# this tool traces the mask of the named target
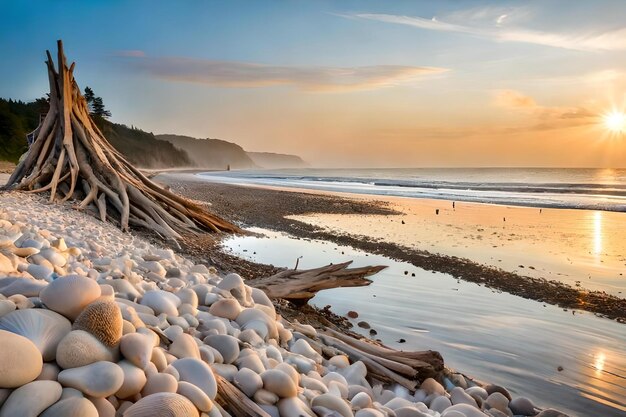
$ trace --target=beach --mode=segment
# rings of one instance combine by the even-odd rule
[[[234,254],[255,262],[291,266],[298,260],[306,265],[357,259],[362,263],[395,263],[393,272],[383,272],[374,278],[374,285],[362,290],[332,290],[321,293],[312,302],[320,307],[330,304],[332,311],[342,315],[353,309],[359,311],[385,342],[403,348],[397,341],[403,339],[420,346],[438,346],[456,367],[484,379],[495,374],[520,391],[540,395],[552,392],[575,404],[570,410],[588,409],[604,415],[618,415],[623,408],[624,385],[620,376],[626,371],[621,364],[624,357],[619,341],[624,333],[623,325],[588,313],[584,310],[623,321],[624,304],[618,257],[609,254],[619,251],[619,213],[602,212],[603,248],[596,255],[583,245],[596,245],[595,214],[582,210],[545,209],[456,202],[454,211],[450,201],[422,199],[403,199],[267,187],[238,186],[205,182],[191,176],[156,177],[187,196],[211,202],[214,211],[271,235],[269,239],[243,238],[226,244]],[[527,332],[535,335],[534,354],[523,354],[529,347],[518,349],[533,339]],[[556,369],[563,366],[562,354],[576,370],[563,373]],[[577,223],[585,225],[576,233],[562,231]],[[412,299],[403,295],[413,295],[413,301],[429,307],[402,305]],[[616,286],[612,291],[600,290],[604,282]],[[543,302],[527,302],[502,291]],[[410,238],[425,245],[410,247],[407,243]],[[587,286],[603,280],[595,293]],[[580,301],[593,293],[595,304]],[[594,361],[603,357],[603,369],[599,371]],[[351,320],[356,330],[368,335],[368,330],[358,328],[356,320]],[[402,319],[413,314],[420,314],[420,320]],[[287,232],[289,237],[273,234],[269,230]],[[377,303],[375,310],[368,306],[374,295]],[[455,328],[453,317],[464,317]],[[590,268],[598,268],[588,280]],[[560,258],[570,258],[569,262],[558,262]],[[517,333],[509,326],[521,326]]]

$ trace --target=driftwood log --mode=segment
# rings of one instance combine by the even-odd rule
[[[74,78],[74,62],[68,68],[62,42],[58,40],[58,68],[55,68],[51,54],[47,51],[47,65],[50,90],[50,108],[45,118],[33,133],[35,139],[27,155],[19,164],[11,176],[5,188],[39,192],[50,191],[50,202],[72,200],[77,201],[75,208],[89,211],[103,221],[111,221],[119,225],[122,230],[128,230],[131,225],[151,229],[163,237],[177,239],[182,233],[207,231],[216,232],[241,232],[238,227],[208,212],[201,206],[160,187],[131,165],[105,138],[90,116],[88,106]]]
[[[229,413],[236,417],[271,417],[263,409],[227,380],[221,376],[217,372],[213,372],[217,383],[218,390],[217,393],[216,402],[224,408]]]
[[[333,288],[367,286],[372,282],[364,278],[375,274],[386,268],[386,266],[370,266],[355,268],[348,268],[352,261],[338,264],[333,264],[318,268],[305,270],[287,269],[269,277],[256,279],[249,284],[264,291],[271,298],[280,298],[288,300],[297,305],[305,304],[319,291]]]

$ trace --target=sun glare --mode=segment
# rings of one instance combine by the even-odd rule
[[[617,133],[621,133],[626,131],[626,116],[623,112],[617,111],[613,111],[604,115],[604,122],[605,126],[609,131]]]

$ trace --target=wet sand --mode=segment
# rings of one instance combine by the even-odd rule
[[[620,224],[626,225],[626,217],[621,213],[599,212],[600,221],[594,211],[540,209],[457,202],[455,210],[448,201],[376,197],[263,188],[210,183],[187,174],[165,174],[156,178],[187,197],[210,202],[215,213],[246,225],[283,231],[295,236],[327,240],[408,262],[423,269],[443,273],[513,294],[566,308],[581,309],[621,321],[626,321],[626,302],[622,288],[626,280],[620,274],[624,264]]]

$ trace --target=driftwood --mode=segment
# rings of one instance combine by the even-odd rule
[[[267,413],[231,383],[216,372],[214,374],[217,384],[218,390],[216,398],[216,402],[223,407],[235,417],[269,417],[271,416]]]
[[[88,211],[103,220],[119,224],[122,230],[128,230],[131,225],[151,229],[163,237],[178,239],[182,233],[207,231],[218,232],[241,232],[238,227],[208,212],[201,206],[160,187],[129,163],[105,138],[90,116],[88,106],[74,78],[74,62],[68,67],[62,43],[58,40],[58,70],[54,65],[51,53],[47,51],[47,65],[50,90],[50,108],[45,118],[32,134],[35,139],[27,155],[14,171],[5,188],[25,190],[32,192],[50,191],[50,202],[72,200],[77,201],[75,208]]]
[[[354,338],[327,328],[320,336],[322,343],[344,353],[353,361],[362,361],[368,370],[368,375],[382,382],[399,384],[410,390],[415,390],[418,383],[429,377],[437,378],[444,369],[443,359],[439,353],[435,351],[411,352],[398,351]]]
[[[306,270],[289,269],[278,273],[272,276],[251,281],[250,285],[262,290],[271,298],[283,298],[298,304],[304,304],[314,296],[317,291],[341,287],[354,287],[370,285],[371,281],[364,278],[377,273],[387,266],[370,266],[355,268],[348,268],[352,261],[343,263],[330,265],[319,268]]]

